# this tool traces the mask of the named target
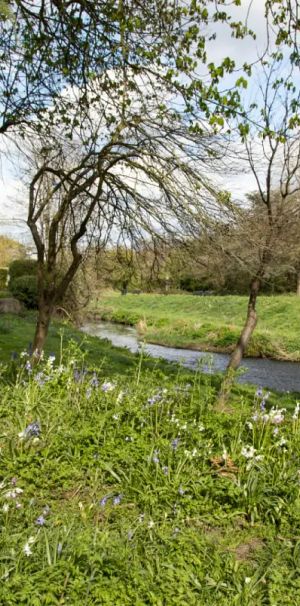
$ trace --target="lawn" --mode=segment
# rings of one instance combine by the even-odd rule
[[[118,293],[104,292],[91,305],[91,310],[104,319],[131,324],[137,324],[141,334],[150,342],[172,346],[192,348],[210,351],[231,352],[244,323],[247,306],[247,296],[218,296],[168,295],[147,294],[122,296]],[[247,351],[248,356],[261,356],[279,359],[300,360],[300,333],[299,329],[300,307],[300,297],[292,296],[281,296],[261,296],[258,302],[258,324]]]
[[[175,376],[141,367],[137,359],[126,375],[113,373],[102,367],[96,372],[88,366],[77,346],[70,343],[69,351],[63,350],[63,360],[48,358],[32,369],[28,355],[15,363],[14,380],[5,370],[0,382],[1,438],[0,476],[0,605],[36,606],[69,604],[73,606],[253,606],[296,606],[300,604],[300,538],[300,433],[299,408],[294,400],[291,412],[284,411],[285,399],[259,392],[251,397],[237,393],[226,414],[214,411],[215,389],[208,375]]]

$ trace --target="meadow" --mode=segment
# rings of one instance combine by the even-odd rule
[[[106,368],[94,369],[86,363],[85,356],[74,342],[58,358],[47,356],[33,368],[27,351],[8,365],[2,365],[0,388],[1,416],[0,496],[1,544],[0,571],[0,604],[37,606],[67,604],[74,606],[155,606],[263,606],[300,605],[300,461],[299,448],[300,434],[299,405],[291,395],[281,397],[258,390],[250,395],[236,392],[226,413],[217,412],[214,407],[216,389],[212,377],[198,373],[173,375],[145,367],[140,358],[124,373],[111,375]]]
[[[98,606],[264,606],[299,605],[300,524],[300,406],[294,393],[274,394],[252,386],[235,385],[225,412],[217,411],[215,405],[221,377],[186,370],[173,364],[130,353],[98,338],[88,337],[66,323],[54,321],[51,326],[43,360],[33,365],[30,348],[35,320],[34,312],[27,312],[21,316],[1,315],[0,320],[0,604],[4,606]]]
[[[122,296],[114,291],[100,292],[98,299],[93,301],[91,309],[97,316],[104,319],[138,326],[141,336],[145,336],[148,342],[158,343],[163,345],[197,349],[207,351],[231,352],[238,338],[246,316],[247,296],[196,296],[184,294],[171,295],[147,294],[130,294]],[[300,360],[300,336],[299,332],[300,298],[292,295],[279,295],[277,296],[260,296],[258,302],[258,324],[247,350],[247,356],[266,357],[298,361]]]

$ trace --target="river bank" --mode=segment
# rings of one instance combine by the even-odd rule
[[[102,292],[97,301],[92,302],[89,311],[89,319],[107,320],[137,327],[140,337],[146,339],[147,343],[206,352],[231,353],[238,338],[245,318],[248,297],[236,296],[220,296],[198,297],[191,295],[159,295],[147,294],[137,295],[129,294],[125,296],[112,292]],[[254,357],[295,362],[300,361],[300,333],[299,329],[300,307],[300,299],[295,296],[278,296],[260,297],[258,305],[258,326],[248,346],[246,357]]]

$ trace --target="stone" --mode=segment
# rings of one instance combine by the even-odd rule
[[[21,302],[16,299],[12,298],[7,298],[1,299],[0,297],[0,313],[6,313],[17,314],[21,313],[24,309],[24,307]]]

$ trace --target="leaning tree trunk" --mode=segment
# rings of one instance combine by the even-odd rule
[[[35,333],[33,343],[33,354],[38,360],[41,355],[47,336],[53,310],[53,308],[51,304],[42,299],[39,301],[39,305],[38,314]]]
[[[252,281],[250,285],[250,290],[246,320],[238,341],[234,350],[231,355],[226,371],[226,374],[222,384],[217,403],[217,408],[221,409],[227,402],[233,382],[235,370],[238,368],[242,360],[244,353],[255,328],[257,323],[256,303],[261,284],[260,278],[256,276]]]

